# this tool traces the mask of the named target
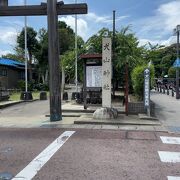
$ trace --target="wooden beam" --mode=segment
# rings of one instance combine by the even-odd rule
[[[36,16],[47,15],[47,4],[41,4],[43,5],[38,5],[20,6],[6,6],[0,7],[0,16]],[[57,14],[60,15],[65,15],[82,14],[87,14],[87,5],[86,3],[82,3],[80,4],[57,4]]]

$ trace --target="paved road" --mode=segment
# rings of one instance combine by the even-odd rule
[[[157,116],[161,121],[164,125],[168,127],[170,131],[176,132],[180,132],[180,100],[174,99],[176,98],[169,95],[168,97],[168,95],[153,91],[151,94],[151,99],[156,105],[156,114]]]
[[[34,180],[99,180],[151,180],[163,180],[167,179],[167,176],[180,176],[180,154],[176,159],[177,163],[164,162],[158,153],[163,151],[174,152],[180,152],[180,139],[173,141],[173,144],[168,144],[164,143],[160,140],[160,136],[167,136],[169,137],[176,136],[171,134],[154,132],[130,131],[95,130],[80,130],[76,129],[74,134],[65,142],[66,137],[68,136],[62,137],[62,141],[58,140],[54,141],[58,144],[59,143],[66,142],[58,149],[54,147],[57,151],[49,161],[47,157],[52,152],[53,146],[46,151],[47,156],[42,155],[33,161],[31,161],[59,136],[66,130],[58,129],[37,129],[0,129],[0,173],[4,172],[8,172],[15,176],[25,168],[31,167],[29,168],[28,173],[33,174],[34,170],[36,172],[36,168],[40,168],[36,175],[35,172]],[[43,163],[43,159],[48,160],[41,169]],[[26,166],[31,162],[30,166]]]

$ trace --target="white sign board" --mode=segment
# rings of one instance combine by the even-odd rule
[[[86,66],[86,84],[87,82],[86,86],[89,87],[102,87],[102,66]]]
[[[145,69],[144,74],[144,105],[145,107],[149,107],[150,105],[150,70],[149,69]]]
[[[112,43],[111,38],[103,38],[102,45],[102,107],[106,107],[111,108],[111,86],[112,68],[111,62],[112,60]]]

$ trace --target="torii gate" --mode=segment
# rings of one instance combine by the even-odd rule
[[[41,3],[41,5],[16,6],[8,6],[8,0],[0,0],[0,16],[34,16],[47,15],[48,17],[48,52],[50,80],[50,121],[57,121],[62,120],[61,99],[61,89],[60,78],[59,57],[59,51],[58,30],[58,15],[84,14],[87,14],[87,5],[86,3],[76,4],[64,4],[63,1],[57,2],[57,0],[47,0],[47,3]]]

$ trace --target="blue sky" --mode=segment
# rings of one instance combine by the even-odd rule
[[[180,24],[180,0],[117,0],[76,0],[79,2],[77,3],[84,2],[88,4],[88,15],[78,15],[78,34],[83,37],[84,40],[86,40],[92,35],[102,28],[105,27],[112,29],[112,11],[116,9],[116,29],[119,30],[123,27],[130,25],[132,30],[138,38],[140,42],[140,45],[150,42],[154,44],[158,43],[168,45],[175,41],[175,37],[172,36],[173,28],[178,24]],[[13,48],[16,43],[16,39],[17,35],[21,30],[24,24],[24,17],[0,17],[0,55],[5,54],[9,52],[13,52]],[[34,28],[38,31],[41,27],[47,28],[47,17],[28,17],[28,25]],[[64,21],[74,29],[74,16],[62,16],[58,18]],[[23,5],[24,0],[9,0],[9,5]],[[45,0],[27,0],[27,4],[40,4],[40,2],[45,2]],[[64,0],[65,5],[66,4],[75,2],[75,0]]]

